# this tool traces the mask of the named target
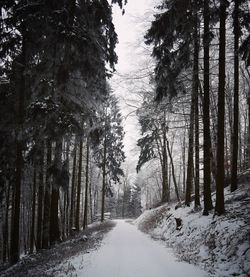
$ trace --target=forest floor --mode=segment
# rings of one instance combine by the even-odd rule
[[[206,271],[208,276],[225,277],[236,276],[245,277],[249,277],[250,267],[250,189],[249,182],[241,184],[237,190],[231,193],[229,187],[225,188],[224,192],[225,196],[225,205],[226,213],[222,216],[215,216],[213,211],[207,216],[203,216],[201,209],[195,210],[193,206],[189,207],[181,207],[177,208],[176,204],[170,205],[165,204],[161,206],[144,212],[135,222],[139,229],[148,234],[155,239],[160,241],[167,246],[172,248],[176,256],[182,260],[195,265]],[[212,197],[215,205],[215,192]]]
[[[117,224],[113,221],[107,221],[103,223],[95,223],[91,225],[85,230],[76,235],[76,236],[56,245],[52,249],[42,250],[37,253],[30,255],[24,256],[18,263],[11,267],[7,269],[0,268],[0,277],[7,277],[11,276],[15,277],[28,276],[32,277],[39,276],[55,276],[58,272],[59,269],[57,267],[63,262],[61,261],[66,261],[73,257],[77,256],[81,256],[84,254],[99,248],[104,237]],[[72,272],[73,268],[69,264],[69,268],[63,268],[65,274]]]

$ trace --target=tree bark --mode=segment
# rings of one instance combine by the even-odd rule
[[[59,210],[58,206],[59,202],[59,189],[58,176],[55,175],[56,173],[54,175],[52,187],[51,201],[50,220],[50,245],[54,244],[58,241],[60,241],[60,237],[59,218],[59,213],[58,215]],[[55,155],[54,164],[55,168],[61,171],[62,167],[62,162],[61,158],[62,152],[62,140],[61,138],[57,138],[55,151]]]
[[[245,167],[249,168],[250,166],[250,92],[249,90],[248,102],[247,100],[248,106],[248,127],[247,142],[246,158],[246,162],[247,166]]]
[[[185,133],[187,132],[185,132],[183,137],[183,141],[182,156],[183,171],[183,175],[182,182],[183,182],[182,186],[182,190],[183,194],[185,193],[185,189],[186,175],[186,137]]]
[[[6,198],[5,213],[3,229],[3,262],[6,262],[8,257],[9,241],[9,213],[10,195],[10,187],[11,187],[10,183],[8,183],[8,187],[6,189]]]
[[[179,195],[178,186],[175,175],[175,172],[173,160],[169,145],[169,143],[167,140],[167,146],[168,152],[170,159],[172,171],[172,175],[175,188],[176,196],[179,203],[181,200]]]
[[[215,210],[216,214],[221,215],[225,212],[224,201],[224,183],[225,179],[224,156],[224,137],[225,129],[224,131],[225,113],[225,57],[226,35],[226,30],[225,26],[226,20],[226,9],[227,1],[223,0],[220,0],[220,27],[219,34],[220,32],[219,43],[219,77],[218,100],[218,110],[217,141],[217,159],[216,182],[216,201]]]
[[[49,139],[48,138],[46,143],[47,145],[47,150],[46,157],[47,155],[46,162],[46,175],[45,186],[44,205],[43,223],[42,242],[42,248],[47,248],[49,247],[50,235],[50,196],[51,198],[50,191],[51,191],[50,184],[50,178],[49,173],[48,171],[51,165],[52,157],[52,149],[51,140]]]
[[[30,254],[32,254],[34,250],[35,231],[35,217],[36,211],[35,213],[36,203],[36,198],[37,176],[37,170],[36,168],[37,166],[35,162],[33,166],[34,167],[33,178],[33,189],[32,206],[32,219],[31,223],[30,240]]]
[[[75,182],[76,170],[76,166],[77,144],[75,139],[75,145],[73,155],[73,163],[72,174],[71,191],[71,197],[70,214],[70,223],[69,221],[70,229],[70,233],[72,236],[73,220],[75,213]]]
[[[239,4],[238,0],[235,0],[234,3],[235,7],[234,8],[233,23],[234,27],[234,104],[233,125],[233,151],[231,173],[231,192],[235,191],[237,188],[237,179],[238,157],[238,140],[239,112],[239,54],[238,56],[239,48]]]
[[[166,142],[167,144],[166,133],[166,115],[164,111],[164,115],[162,127],[163,136],[162,151],[162,202],[164,203],[169,201],[170,197],[170,193],[168,183],[168,170],[167,153],[167,149]]]
[[[105,221],[104,220],[105,203],[106,186],[106,159],[107,151],[106,146],[107,148],[106,143],[106,135],[105,133],[104,144],[103,156],[102,173],[102,198],[101,215],[101,222]]]
[[[195,208],[196,208],[200,206],[200,193],[199,172],[199,40],[198,27],[199,29],[198,22],[198,14],[197,1],[198,0],[194,1],[194,14],[195,18],[194,35],[194,63],[193,67],[194,73],[194,82],[195,104],[195,112],[194,110],[195,116],[195,168]]]
[[[78,178],[77,195],[77,200],[76,209],[75,222],[76,230],[79,231],[80,229],[80,210],[81,192],[81,183],[82,165],[82,153],[83,145],[82,136],[80,137],[79,148],[79,156],[78,173]]]
[[[44,171],[44,143],[40,143],[42,144],[37,147],[41,147],[41,149],[39,149],[39,173],[38,177],[39,181],[38,192],[38,200],[37,219],[37,250],[41,249],[42,247],[42,222],[43,216],[42,218],[43,212],[43,203],[44,185],[43,175]]]
[[[204,1],[203,13],[204,15],[204,36],[203,40],[204,54],[204,61],[203,59],[204,71],[203,75],[204,77],[204,88],[203,111],[203,133],[204,141],[203,145],[204,175],[204,206],[203,215],[208,215],[210,211],[213,207],[211,195],[211,155],[212,151],[211,146],[210,121],[210,74],[210,36],[209,38],[210,31],[209,24],[210,20],[209,1]]]
[[[193,183],[194,167],[193,157],[194,153],[194,125],[195,105],[195,94],[194,85],[193,83],[192,97],[191,102],[190,121],[189,137],[188,154],[187,176],[186,181],[186,188],[185,205],[190,206],[191,199],[191,195]]]
[[[86,155],[86,171],[85,173],[86,177],[85,190],[85,194],[84,211],[84,216],[83,225],[83,229],[86,229],[88,222],[88,196],[89,190],[88,192],[89,174],[89,139],[87,136],[87,140],[86,147],[87,148]]]
[[[13,194],[14,198],[12,199],[13,203],[12,214],[13,212],[13,217],[11,229],[11,234],[10,257],[10,263],[15,264],[19,259],[19,238],[20,216],[20,210],[21,188],[22,179],[23,161],[23,153],[22,155],[23,147],[23,127],[24,117],[25,109],[24,111],[25,101],[25,96],[26,82],[25,78],[26,60],[26,41],[25,26],[22,26],[23,30],[23,37],[21,54],[21,58],[20,65],[21,63],[20,74],[20,84],[18,96],[18,107],[16,117],[18,129],[16,137],[16,163],[15,168],[16,166],[15,177],[15,185],[13,189],[14,190]]]

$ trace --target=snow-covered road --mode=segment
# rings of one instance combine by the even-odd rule
[[[73,258],[70,262],[74,267],[76,276],[93,277],[176,277],[185,277],[189,276],[196,277],[203,277],[207,275],[195,266],[182,262],[178,262],[171,250],[165,247],[158,242],[153,240],[148,236],[136,229],[136,227],[122,220],[117,220],[117,226],[104,238],[102,246],[96,251]]]

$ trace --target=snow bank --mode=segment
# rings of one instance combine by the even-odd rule
[[[154,209],[146,211],[134,222],[140,230],[150,234],[153,238],[165,241],[168,246],[172,247],[177,256],[181,259],[199,266],[207,271],[210,276],[226,277],[231,276],[250,276],[250,196],[250,190],[249,185],[241,185],[237,191],[231,193],[228,188],[225,191],[225,195],[226,215],[218,217],[212,214],[208,216],[202,216],[202,211],[195,212],[193,207],[186,207],[175,210],[172,206],[164,205]]]

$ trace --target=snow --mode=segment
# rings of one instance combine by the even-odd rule
[[[201,211],[194,212],[193,207],[183,207],[176,210],[174,206],[164,205],[154,209],[145,212],[134,222],[140,229],[149,234],[154,238],[165,242],[165,245],[172,247],[174,252],[180,259],[197,265],[207,271],[209,276],[223,277],[236,276],[244,277],[249,276],[250,268],[250,199],[249,197],[250,189],[248,184],[242,186],[236,191],[231,193],[229,188],[225,188],[225,202],[226,212],[225,216],[214,216],[213,212],[208,216],[203,216]],[[176,218],[181,219],[182,223],[181,227],[177,231]],[[213,199],[215,202],[215,195]]]
[[[180,277],[184,276],[201,277],[206,276],[205,272],[190,264],[178,261],[170,248],[167,248],[159,242],[153,240],[147,235],[136,229],[136,227],[123,220],[117,220],[117,225],[104,239],[103,244],[99,249],[83,255],[79,255],[67,261],[58,267],[64,267],[64,273],[60,273],[56,276],[73,276],[96,277],[154,277]]]

